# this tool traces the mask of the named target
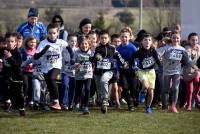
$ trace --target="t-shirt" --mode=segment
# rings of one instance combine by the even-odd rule
[[[40,43],[36,51],[36,53],[37,53],[41,52],[46,45],[50,45],[50,47],[45,54],[41,57],[41,61],[42,67],[43,67],[41,71],[44,73],[49,73],[47,72],[54,68],[61,69],[62,65],[62,53],[63,49],[64,49],[68,46],[67,42],[61,39],[57,39],[55,43],[52,43],[50,42],[46,39],[41,42]]]

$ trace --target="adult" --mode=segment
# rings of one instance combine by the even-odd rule
[[[88,34],[92,29],[92,22],[89,18],[85,18],[81,20],[79,26],[79,32],[76,33],[76,34],[78,37],[82,35],[88,35]]]
[[[30,8],[28,14],[28,20],[19,25],[16,31],[20,33],[23,37],[24,39],[29,36],[32,35],[34,35],[38,41],[41,41],[46,37],[47,33],[45,25],[41,22],[38,22],[39,15],[38,10],[37,8]]]
[[[63,18],[59,15],[55,15],[52,19],[52,23],[57,24],[59,28],[59,39],[63,39],[63,40],[67,41],[68,33],[64,28],[64,22]]]

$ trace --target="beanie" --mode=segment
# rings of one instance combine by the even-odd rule
[[[38,9],[36,8],[30,8],[28,13],[28,17],[38,17],[39,13],[38,15]]]
[[[85,18],[82,20],[81,21],[79,25],[79,29],[81,29],[84,25],[88,24],[92,24],[92,22],[89,18]]]

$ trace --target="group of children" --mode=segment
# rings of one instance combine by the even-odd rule
[[[107,113],[108,107],[113,97],[116,109],[120,109],[120,100],[124,98],[127,103],[128,111],[135,111],[134,107],[137,106],[140,90],[144,90],[146,94],[145,113],[152,113],[152,103],[155,93],[155,98],[161,98],[162,109],[166,111],[169,107],[169,96],[172,96],[171,101],[171,112],[178,113],[177,106],[179,91],[180,80],[184,79],[187,85],[187,96],[184,104],[187,110],[191,110],[194,97],[197,107],[200,107],[200,100],[199,93],[200,89],[198,61],[200,54],[198,43],[198,35],[195,33],[191,33],[188,38],[188,43],[181,47],[181,40],[180,33],[176,31],[166,35],[162,34],[162,38],[158,39],[156,46],[152,36],[144,30],[138,37],[140,41],[133,41],[133,34],[130,28],[126,27],[121,30],[119,34],[113,34],[110,39],[109,31],[92,29],[91,21],[87,18],[82,20],[80,24],[80,32],[68,35],[67,40],[62,39],[59,31],[60,27],[56,24],[57,22],[55,17],[53,23],[49,24],[47,28],[47,37],[40,42],[32,35],[25,38],[23,42],[23,46],[18,45],[18,34],[14,33],[7,33],[1,42],[0,55],[0,73],[2,82],[3,98],[5,105],[5,110],[9,111],[11,107],[14,109],[19,109],[20,115],[25,115],[25,106],[34,106],[38,108],[40,104],[46,110],[52,109],[57,110],[71,110],[76,111],[82,108],[83,114],[89,114],[89,103],[94,100],[98,107],[99,106],[102,113]],[[154,92],[161,92],[157,94]]]

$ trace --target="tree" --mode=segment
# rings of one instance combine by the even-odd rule
[[[115,16],[119,18],[120,22],[122,22],[124,25],[129,26],[134,26],[135,21],[135,17],[134,16],[130,11],[126,10],[125,10],[121,12],[118,12]]]
[[[55,7],[56,3],[55,3],[54,6],[52,6],[48,8],[45,10],[45,14],[46,18],[44,19],[48,22],[51,22],[51,18],[52,19],[54,15],[58,14],[61,15],[63,11],[62,10],[62,9],[56,6]]]
[[[105,24],[105,20],[104,15],[101,11],[99,14],[99,16],[94,22],[94,24],[95,28],[104,29],[106,28]]]

